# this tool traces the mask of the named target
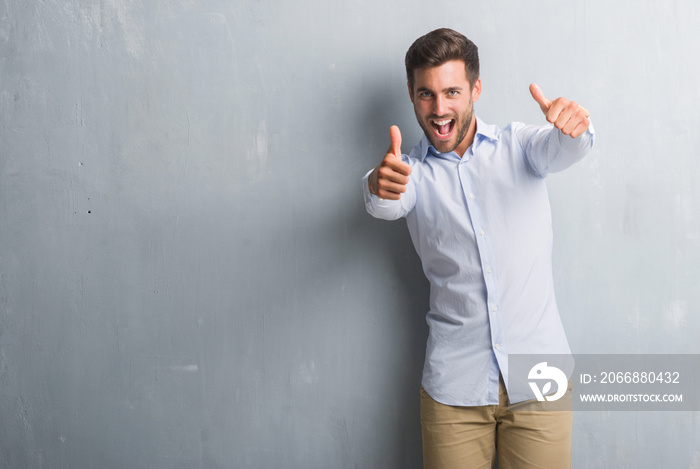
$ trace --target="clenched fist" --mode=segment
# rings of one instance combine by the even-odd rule
[[[369,188],[371,193],[383,199],[394,200],[398,200],[405,191],[408,183],[411,170],[411,166],[402,161],[401,152],[401,133],[397,126],[390,127],[390,138],[391,144],[388,151],[381,162],[371,173],[369,179]]]
[[[576,138],[585,132],[590,124],[588,111],[578,104],[563,97],[558,98],[553,101],[545,97],[537,84],[530,84],[530,91],[533,98],[540,106],[541,110],[545,115],[547,121],[551,123],[564,134]]]

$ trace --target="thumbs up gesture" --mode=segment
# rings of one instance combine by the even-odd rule
[[[553,101],[546,98],[537,84],[534,83],[530,85],[530,91],[533,98],[539,105],[542,111],[545,115],[547,121],[551,123],[564,134],[576,138],[585,132],[590,124],[588,111],[578,104],[563,97],[558,98]]]
[[[371,193],[383,199],[396,200],[400,199],[402,193],[406,192],[406,187],[409,181],[409,176],[411,172],[411,167],[407,163],[403,162],[401,155],[401,133],[397,126],[390,127],[390,139],[391,143],[389,149],[381,162],[371,173],[369,179],[369,188]]]

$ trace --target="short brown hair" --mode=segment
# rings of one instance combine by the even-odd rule
[[[459,32],[446,28],[441,28],[430,32],[416,40],[407,51],[405,58],[405,63],[408,82],[412,90],[414,85],[414,73],[416,69],[436,67],[452,60],[463,60],[466,66],[466,74],[472,88],[479,77],[479,65],[478,48],[474,43]]]

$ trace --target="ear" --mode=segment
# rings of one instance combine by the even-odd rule
[[[410,99],[413,104],[414,99],[413,92],[411,85],[408,81],[407,83],[407,86],[409,94]]]
[[[481,82],[481,78],[479,77],[472,88],[471,92],[472,94],[472,101],[474,102],[478,101],[479,98],[481,94],[482,85]]]

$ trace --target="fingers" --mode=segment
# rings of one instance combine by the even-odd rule
[[[576,103],[565,98],[559,98],[552,103],[546,115],[547,121],[551,123],[565,135],[569,135],[575,138],[582,134],[588,127],[590,123],[588,116],[588,111],[584,108]]]
[[[589,113],[586,109],[574,102],[562,97],[558,98],[553,101],[545,97],[538,85],[534,83],[530,85],[530,91],[533,98],[539,104],[541,109],[545,115],[547,121],[551,123],[564,134],[576,138],[585,132],[591,122],[588,119]]]
[[[378,186],[377,195],[381,198],[387,200],[399,200],[402,194],[406,192],[407,186],[403,184],[392,183],[386,180],[379,179],[378,182]]]
[[[400,130],[398,126],[394,125],[390,127],[390,147],[385,157],[380,166],[388,169],[385,173],[385,177],[399,183],[404,184],[408,182],[407,178],[411,171],[411,166],[402,161],[401,144],[402,140]]]
[[[402,139],[400,130],[398,126],[394,125],[390,127],[390,139],[391,143],[390,147],[389,152],[393,154],[399,158],[401,158],[401,147]]]
[[[552,101],[545,97],[543,93],[537,84],[532,83],[529,88],[531,94],[533,98],[540,106],[542,112],[546,115],[551,106]]]
[[[398,200],[401,194],[406,191],[411,171],[411,167],[394,154],[388,151],[383,160],[376,169],[377,175],[377,195],[383,199]]]
[[[570,119],[574,114],[578,107],[576,104],[560,98],[554,101],[545,117],[551,123],[560,130],[564,130],[569,124]]]
[[[407,170],[401,167],[401,172],[395,170],[389,165],[381,164],[376,170],[377,177],[376,180],[376,195],[383,199],[394,200],[398,200],[404,192],[406,192],[409,179],[408,175],[403,173]],[[395,158],[392,154],[388,153],[386,157],[395,161]],[[410,165],[407,172],[410,172]]]
[[[585,124],[585,126],[583,122],[579,124],[578,124],[571,133],[570,135],[573,139],[577,138],[584,133],[585,133],[588,128],[589,124]]]
[[[390,138],[391,144],[385,156],[382,161],[375,169],[370,179],[370,191],[381,198],[391,200],[398,200],[406,190],[411,170],[411,166],[402,160],[401,147],[401,136],[400,129],[396,126],[390,127]]]

